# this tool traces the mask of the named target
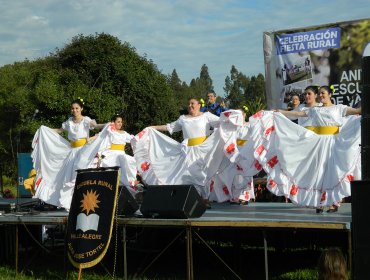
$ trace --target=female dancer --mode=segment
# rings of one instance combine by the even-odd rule
[[[145,183],[149,185],[172,185],[193,184],[204,199],[208,199],[209,195],[209,189],[204,187],[206,183],[217,171],[226,150],[231,154],[235,151],[235,146],[229,146],[232,147],[227,150],[226,142],[232,130],[236,130],[235,126],[231,121],[214,131],[211,136],[211,127],[219,126],[219,117],[207,112],[201,114],[200,109],[201,105],[197,99],[191,98],[188,105],[188,114],[180,116],[180,118],[174,122],[164,125],[153,126],[145,129],[137,135],[132,143],[135,157],[139,171]],[[177,132],[182,130],[184,140],[181,144],[176,141],[157,131]]]
[[[98,153],[98,159],[95,163],[96,166],[99,160],[99,166],[104,167],[121,166],[120,181],[120,185],[123,185],[129,188],[129,190],[134,190],[134,187],[137,173],[136,164],[134,157],[130,156],[125,153],[125,149],[126,143],[130,143],[130,142],[134,137],[134,135],[131,135],[122,129],[123,127],[123,116],[119,115],[115,115],[112,119],[110,124],[107,127],[107,140],[108,142],[105,149]]]
[[[305,100],[304,104],[300,104],[297,111],[301,111],[305,108],[317,107],[322,106],[322,102],[317,102],[319,93],[319,86],[311,85],[307,87],[306,86],[304,93],[304,100]],[[306,117],[299,117],[298,120],[298,124],[302,126],[308,126],[310,121],[310,118]]]
[[[43,201],[49,204],[69,209],[73,193],[74,183],[76,176],[76,170],[75,159],[79,157],[82,148],[88,143],[89,135],[89,130],[93,128],[102,128],[104,124],[98,124],[89,117],[82,115],[84,104],[82,99],[76,99],[71,104],[71,109],[72,117],[63,123],[61,128],[57,129],[52,129],[42,126],[38,129],[34,137],[32,145],[33,150],[32,155],[34,167],[37,171],[36,184],[36,190],[35,197],[39,198]],[[69,142],[59,135],[57,135],[67,130]]]
[[[359,163],[360,159],[360,117],[345,118],[347,115],[361,114],[361,109],[355,109],[342,105],[333,105],[331,101],[332,88],[324,86],[319,89],[322,107],[304,108],[302,112],[283,111],[275,112],[259,112],[254,116],[259,119],[259,124],[255,126],[255,138],[256,144],[255,156],[268,174],[268,189],[276,195],[284,195],[293,202],[303,206],[318,208],[325,206],[338,205],[343,198],[350,195],[350,181],[360,177]],[[283,115],[309,118],[310,124],[304,128],[287,121]]]
[[[250,123],[245,122],[246,113],[249,109],[245,106],[240,110],[229,110],[229,120],[234,114],[234,118],[239,115],[242,122],[237,127],[234,133],[236,147],[239,154],[232,162],[228,157],[227,152],[215,176],[208,182],[211,191],[210,200],[220,202],[228,201],[233,204],[247,205],[250,199],[254,199],[253,175],[257,174],[262,168],[256,165],[256,161],[253,156],[253,143],[249,138]],[[225,115],[221,115],[222,118]]]

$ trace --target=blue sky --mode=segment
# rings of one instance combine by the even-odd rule
[[[216,92],[223,96],[224,81],[233,64],[240,71],[249,76],[264,72],[262,42],[263,31],[274,31],[370,17],[370,0],[338,0],[316,1],[284,0],[276,1],[258,0],[252,1],[244,0],[102,0],[0,0],[0,66],[23,60],[27,58],[31,60],[46,56],[57,48],[62,48],[75,36],[79,34],[87,35],[104,32],[119,38],[122,42],[126,41],[136,48],[139,55],[145,55],[154,62],[162,73],[169,74],[175,68],[181,80],[189,84],[192,78],[198,78],[202,64],[207,64]]]

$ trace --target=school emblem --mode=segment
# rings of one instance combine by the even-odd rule
[[[119,171],[117,166],[112,168],[102,168],[78,170],[68,221],[67,232],[67,248],[68,256],[72,264],[77,268],[87,268],[96,265],[104,256],[109,246],[111,238],[117,201],[117,197],[119,180]]]

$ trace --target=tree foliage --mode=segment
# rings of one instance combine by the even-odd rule
[[[156,65],[144,56],[139,56],[134,47],[108,34],[102,33],[93,35],[77,35],[61,49],[57,49],[46,57],[31,61],[27,60],[0,67],[0,127],[3,135],[0,139],[0,159],[4,174],[16,177],[17,152],[31,152],[31,143],[34,133],[41,124],[51,127],[58,127],[70,116],[70,103],[78,97],[83,98],[85,103],[84,114],[96,119],[100,123],[108,122],[116,113],[123,113],[125,120],[125,131],[135,134],[149,125],[166,123],[175,120],[179,114],[185,112],[189,97],[205,98],[208,90],[213,89],[213,83],[206,64],[201,65],[199,76],[192,79],[189,85],[180,79],[175,68],[171,74],[165,75],[158,70]],[[262,75],[249,78],[232,66],[230,76],[226,77],[224,89],[231,109],[247,104],[256,111],[264,101],[264,79]]]
[[[79,96],[84,98],[89,106],[89,113],[92,117],[96,117],[100,122],[109,120],[114,114],[123,113],[125,117],[126,129],[134,134],[147,125],[165,122],[176,117],[175,99],[164,75],[160,73],[156,66],[145,58],[138,55],[133,47],[126,43],[122,44],[116,37],[104,34],[85,36],[80,35],[74,38],[69,46],[57,52],[56,56],[62,68],[71,71],[72,77],[77,77],[75,82],[79,92],[75,92],[76,87],[69,88],[67,95]]]
[[[230,72],[230,76],[227,76],[225,80],[225,85],[224,90],[226,93],[226,97],[228,101],[228,106],[231,108],[239,108],[244,105],[245,101],[244,95],[245,89],[248,85],[249,83],[249,79],[242,73],[238,71],[234,65],[231,68]]]
[[[203,64],[200,71],[200,75],[198,78],[192,79],[190,85],[190,89],[192,93],[192,96],[198,98],[205,98],[207,93],[209,90],[213,90],[213,82],[209,74],[207,65]]]
[[[190,88],[186,83],[186,82],[181,81],[175,69],[174,69],[172,73],[168,77],[168,83],[172,90],[177,103],[177,109],[180,114],[186,111],[187,104],[189,99],[193,96]]]
[[[225,77],[225,84],[224,89],[228,103],[229,108],[237,109],[243,106],[247,106],[249,109],[249,115],[266,108],[265,85],[264,77],[261,73],[256,76],[248,77],[241,72],[238,71],[234,65],[230,69],[230,76]]]
[[[17,159],[17,152],[30,152],[32,138],[37,128],[42,124],[52,127],[60,127],[62,122],[68,118],[70,110],[70,102],[79,97],[84,99],[86,108],[84,114],[97,119],[99,123],[108,122],[114,114],[121,113],[125,116],[125,129],[131,133],[136,133],[150,124],[162,124],[174,119],[178,114],[175,97],[165,77],[150,60],[138,55],[133,47],[126,43],[122,43],[116,38],[110,35],[102,33],[88,36],[79,35],[75,37],[63,49],[58,49],[47,57],[32,62],[26,61],[5,66],[0,69],[0,93],[1,119],[0,124],[3,134],[0,141],[1,161],[11,163],[2,168],[8,173],[14,173]],[[34,115],[36,109],[38,114]]]
[[[338,77],[342,71],[347,71],[352,68],[353,65],[361,65],[363,51],[369,41],[370,35],[370,20],[362,20],[357,23],[345,25],[341,28],[342,31],[340,43],[340,49],[330,49],[330,54],[329,58],[330,62],[330,65],[336,65],[336,67],[332,67],[330,73],[330,81],[334,81]],[[346,51],[341,51],[345,49]]]

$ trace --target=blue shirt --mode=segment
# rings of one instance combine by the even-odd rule
[[[221,113],[228,110],[229,109],[225,107],[221,107],[219,103],[217,102],[216,102],[212,105],[208,104],[201,108],[200,111],[203,112],[207,112],[207,111],[215,115],[220,116]]]

